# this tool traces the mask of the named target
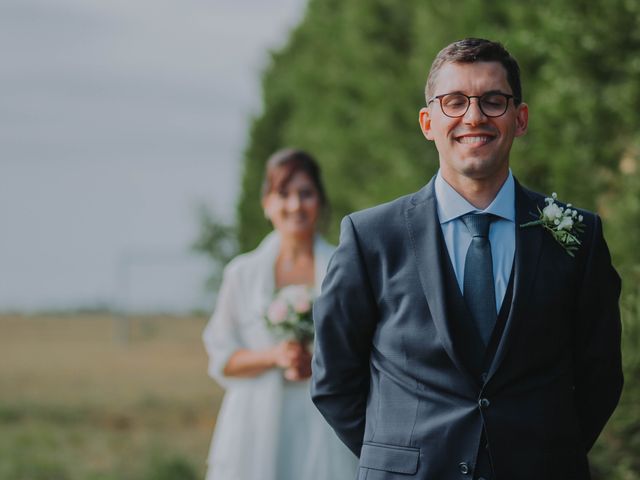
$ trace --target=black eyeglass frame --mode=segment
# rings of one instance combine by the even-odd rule
[[[478,98],[478,105],[484,116],[491,118],[497,118],[503,116],[509,108],[509,99],[514,99],[514,105],[519,103],[519,99],[512,95],[501,92],[487,92],[479,96],[475,95],[471,96],[458,92],[453,92],[445,94],[437,95],[433,97],[427,102],[427,106],[437,99],[439,102],[442,113],[449,118],[459,118],[465,116],[471,105],[471,98]],[[442,98],[453,95],[463,96],[467,98],[467,106],[463,113],[459,115],[450,115],[446,113],[442,104]],[[498,115],[490,115],[486,113],[482,107],[481,98],[492,95],[498,95],[506,98],[505,108],[503,112]]]

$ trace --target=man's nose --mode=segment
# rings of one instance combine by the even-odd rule
[[[486,121],[487,117],[482,111],[480,107],[480,98],[471,98],[469,107],[467,111],[464,116],[465,123],[473,125]]]

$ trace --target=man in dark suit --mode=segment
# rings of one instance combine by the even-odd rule
[[[617,404],[622,388],[619,306],[620,280],[612,265],[598,216],[527,190],[513,178],[508,164],[513,139],[526,133],[529,107],[522,100],[518,63],[498,42],[467,38],[443,48],[432,65],[426,88],[427,106],[420,110],[420,126],[426,138],[436,143],[440,165],[439,173],[419,192],[343,218],[340,243],[330,263],[320,297],[314,305],[316,339],[313,363],[312,396],[316,405],[347,446],[360,458],[359,480],[465,480],[564,480],[589,478],[587,454]]]

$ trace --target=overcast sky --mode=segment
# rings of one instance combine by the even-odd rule
[[[204,259],[188,253],[198,229],[195,207],[203,202],[225,220],[231,220],[238,191],[241,152],[246,142],[249,117],[260,110],[260,76],[270,48],[278,48],[303,14],[305,0],[170,0],[1,0],[0,5],[0,275],[0,311],[55,309],[118,304],[132,310],[188,310],[194,307],[208,308],[212,302],[201,286],[209,268]]]

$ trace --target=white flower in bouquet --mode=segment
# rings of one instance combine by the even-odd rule
[[[286,303],[281,299],[276,298],[269,306],[267,312],[267,317],[270,322],[274,325],[282,324],[287,318],[288,312],[288,307]]]
[[[268,307],[265,317],[268,327],[280,335],[287,338],[294,339],[303,343],[309,342],[313,337],[314,333],[312,315],[312,305],[314,298],[312,289],[303,285],[289,285],[277,291],[274,298]]]

